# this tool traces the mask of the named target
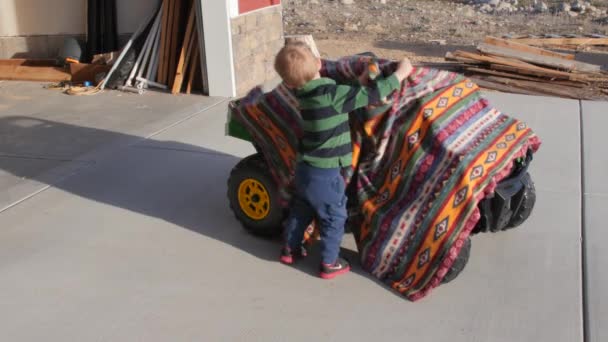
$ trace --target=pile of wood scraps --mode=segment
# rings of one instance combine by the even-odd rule
[[[115,66],[100,85],[101,89],[105,87],[119,69],[123,68],[129,50],[133,49],[136,53],[136,58],[123,85],[117,88],[122,90],[142,94],[149,88],[155,88],[169,91],[173,94],[184,92],[189,94],[196,89],[204,94],[208,92],[205,63],[204,44],[202,37],[202,15],[200,11],[200,2],[189,0],[164,0],[155,15],[144,23],[131,38],[116,61]],[[143,43],[138,50],[136,46],[138,41]]]
[[[578,99],[608,99],[608,73],[601,66],[582,62],[576,61],[573,54],[560,53],[508,40],[491,37],[487,37],[484,42],[478,45],[476,53],[461,51],[449,52],[445,55],[447,60],[457,62],[464,72],[468,76],[484,88],[508,92],[535,95],[547,95]]]
[[[503,38],[512,40],[514,42],[540,47],[563,50],[586,51],[608,51],[608,36],[602,35],[592,35],[586,36],[568,35],[564,36],[556,35],[546,35],[541,37],[535,36],[507,36]]]
[[[110,88],[142,94],[149,88],[156,88],[176,94],[183,92],[190,94],[195,91],[208,95],[208,86],[205,57],[201,2],[192,0],[163,0],[159,7],[147,18],[142,19],[139,27],[120,51],[110,52],[95,55],[88,58],[92,60],[91,64],[83,63],[83,56],[75,59],[41,60],[16,59],[0,60],[0,80],[15,80],[49,82],[58,83],[48,88],[63,89],[69,95],[95,95],[106,88]],[[94,19],[104,21],[104,12],[90,12],[89,16],[100,15]]]

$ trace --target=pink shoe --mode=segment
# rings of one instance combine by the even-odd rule
[[[323,279],[332,279],[339,275],[341,275],[349,272],[351,268],[349,262],[343,258],[339,257],[337,261],[332,265],[325,264],[321,264],[321,268],[320,277]]]

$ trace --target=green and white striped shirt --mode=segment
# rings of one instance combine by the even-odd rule
[[[401,85],[396,76],[393,75],[385,79],[377,79],[373,87],[368,87],[344,85],[337,85],[334,80],[327,78],[320,78],[309,82],[295,92],[299,101],[304,133],[299,148],[299,160],[307,163],[314,167],[323,168],[333,168],[346,167],[352,165],[352,145],[348,114],[354,110],[368,106],[381,104],[382,100],[396,90],[400,89]]]

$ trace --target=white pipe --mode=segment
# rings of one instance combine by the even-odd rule
[[[140,77],[137,77],[137,80],[145,85],[146,84],[150,86],[165,90],[166,90],[169,88],[165,85],[161,84],[157,82],[151,81],[151,80]]]
[[[146,92],[145,91],[144,89],[139,89],[132,87],[126,86],[122,86],[120,89],[123,91],[134,93],[136,93],[140,95],[142,95]]]
[[[153,46],[151,58],[151,62],[146,75],[146,79],[151,80],[156,79],[157,71],[158,71],[159,53],[159,49],[161,34],[161,28],[159,24],[158,33],[156,39]],[[162,7],[161,10],[161,14],[158,15],[162,17]]]
[[[104,90],[107,83],[122,61],[130,49],[134,42],[141,34],[145,28],[153,18],[154,12],[148,16],[147,20],[144,21],[133,34],[121,52],[118,58],[102,82],[100,86],[100,90]]]
[[[151,39],[149,44],[145,52],[142,65],[141,65],[137,76],[140,77],[143,75],[145,68],[150,66],[150,54],[153,49],[153,46],[156,41],[156,38],[158,34],[160,25],[160,19],[162,15],[162,9],[158,12],[160,13],[157,17],[151,29],[149,36]]]
[[[149,47],[151,43],[151,35],[152,37],[151,30],[150,32],[146,38],[146,39],[132,69],[126,82],[125,81],[125,85],[131,87],[133,84],[133,80],[137,73],[142,62],[145,52]]]

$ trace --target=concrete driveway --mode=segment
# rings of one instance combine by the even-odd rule
[[[608,288],[608,252],[601,247],[608,236],[603,229],[601,212],[608,207],[608,158],[603,148],[608,104],[492,93],[488,96],[498,108],[528,122],[545,142],[531,167],[538,192],[538,202],[532,217],[520,228],[509,232],[474,236],[470,261],[464,272],[451,284],[437,288],[428,298],[413,304],[401,298],[356,267],[354,273],[328,282],[315,277],[318,258],[314,257],[293,269],[276,262],[279,242],[256,238],[243,231],[229,210],[226,198],[226,182],[229,172],[239,159],[253,152],[249,144],[224,136],[226,100],[199,97],[131,96],[120,98],[113,92],[79,99],[56,94],[24,101],[5,101],[13,83],[2,83],[0,94],[0,181],[2,187],[0,229],[0,330],[5,341],[371,341],[386,340],[427,341],[608,341],[608,298],[602,289]],[[343,248],[355,260],[353,236],[347,236]],[[33,92],[31,85],[13,84]],[[137,106],[147,106],[142,115]]]

